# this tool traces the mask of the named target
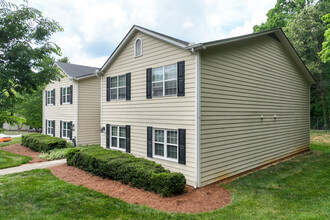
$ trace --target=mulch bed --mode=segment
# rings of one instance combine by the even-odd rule
[[[33,163],[37,163],[47,161],[43,159],[39,159],[38,157],[40,154],[39,152],[35,152],[28,148],[20,144],[13,144],[15,145],[4,146],[6,147],[1,147],[0,150],[2,150],[16,154],[32,157],[33,159],[28,162],[29,164]]]
[[[229,191],[221,187],[217,184],[212,184],[195,190],[193,187],[187,186],[184,193],[180,195],[164,198],[157,194],[140,189],[131,187],[114,180],[106,179],[93,175],[77,168],[65,165],[58,166],[49,168],[54,175],[67,182],[77,185],[81,185],[102,193],[109,195],[109,196],[118,198],[128,203],[144,205],[156,209],[163,211],[170,212],[195,213],[211,211],[218,209],[230,203],[231,199]]]
[[[217,184],[213,184],[200,188],[196,190],[192,187],[186,186],[185,192],[181,195],[164,198],[157,194],[140,189],[131,187],[114,180],[106,179],[93,175],[75,167],[68,166],[66,164],[49,168],[54,175],[67,182],[87,187],[94,190],[122,200],[129,203],[136,204],[145,205],[152,208],[167,212],[195,213],[212,211],[220,208],[230,203],[231,199],[230,192]],[[41,154],[19,144],[9,146],[1,147],[0,150],[2,150],[21,155],[29,156],[33,158],[33,159],[27,163],[37,163],[46,161],[37,157]]]

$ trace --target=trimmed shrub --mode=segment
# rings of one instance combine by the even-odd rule
[[[67,146],[67,142],[61,138],[35,133],[31,134],[27,134],[22,136],[22,145],[27,147],[34,151],[41,152],[47,152],[53,149],[60,148],[66,148]]]
[[[148,191],[153,191],[164,196],[169,196],[182,193],[184,191],[186,182],[184,175],[180,173],[172,173],[161,166],[161,165],[143,158],[137,158],[132,155],[116,150],[108,150],[96,145],[92,146],[77,148],[69,150],[66,154],[67,164],[84,170],[100,177],[117,180],[125,184],[130,184],[132,187],[141,188]]]

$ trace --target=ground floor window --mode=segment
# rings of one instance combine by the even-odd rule
[[[54,137],[55,133],[54,135],[55,129],[55,121],[53,120],[47,120],[47,135],[53,135]]]
[[[69,139],[71,135],[71,123],[69,122],[62,122],[62,136],[63,138],[67,138]]]
[[[158,158],[157,157],[165,159],[177,161],[178,159],[178,134],[177,130],[158,129],[154,129],[153,132],[153,149],[154,157]]]
[[[121,126],[111,125],[111,129],[110,136],[111,143],[110,144],[111,148],[114,148],[122,150],[126,150],[126,128],[125,126]]]

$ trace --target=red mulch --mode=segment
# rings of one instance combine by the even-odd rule
[[[180,195],[164,198],[157,194],[140,189],[131,187],[128,185],[123,184],[117,181],[106,179],[96,176],[74,167],[65,165],[58,166],[49,168],[53,174],[63,180],[77,185],[81,185],[102,193],[109,195],[109,196],[118,198],[128,203],[144,205],[156,209],[168,212],[173,212],[194,213],[212,211],[220,208],[230,203],[231,199],[229,191],[221,187],[217,184],[213,184],[194,190],[193,187],[187,186],[184,193]]]
[[[28,162],[29,163],[37,163],[47,161],[43,159],[39,159],[38,157],[40,154],[39,152],[35,152],[28,148],[20,144],[13,144],[15,145],[4,146],[6,147],[1,147],[0,150],[2,150],[16,154],[32,157],[33,159]]]

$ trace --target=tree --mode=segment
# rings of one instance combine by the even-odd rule
[[[323,43],[322,44],[322,50],[319,54],[321,58],[321,60],[325,63],[329,61],[330,61],[330,13],[329,13],[322,17],[322,20],[328,23],[328,28],[325,32],[324,35],[325,39]]]
[[[33,128],[37,129],[42,128],[42,89],[40,89],[31,94],[27,94],[23,95],[22,100],[22,102],[16,105],[15,108],[15,112],[26,119],[26,120],[25,124]]]
[[[49,41],[52,34],[63,30],[58,23],[50,19],[44,18],[41,11],[30,7],[26,3],[19,6],[0,0],[0,91],[0,118],[4,121],[12,122],[18,120],[13,114],[14,104],[19,100],[18,96],[27,93],[32,93],[51,81],[59,78],[60,74],[59,70],[53,66],[54,60],[53,55],[60,55],[60,48],[55,44]]]
[[[259,25],[255,25],[253,28],[254,32],[258,32],[286,26],[289,20],[293,19],[301,10],[307,6],[312,4],[314,0],[277,0],[277,2],[274,8],[268,11],[267,16],[267,20],[266,22]]]
[[[286,34],[297,51],[304,63],[316,79],[316,84],[311,88],[317,91],[312,91],[312,108],[318,107],[320,105],[323,118],[324,128],[329,128],[329,108],[328,97],[327,97],[330,84],[329,85],[330,75],[329,77],[330,69],[330,62],[323,63],[318,55],[322,48],[322,43],[324,40],[324,34],[327,28],[326,24],[322,21],[322,17],[330,10],[330,2],[326,1],[320,1],[315,5],[305,8],[290,21],[284,29]],[[312,109],[312,116],[316,116],[313,111],[315,109]]]

